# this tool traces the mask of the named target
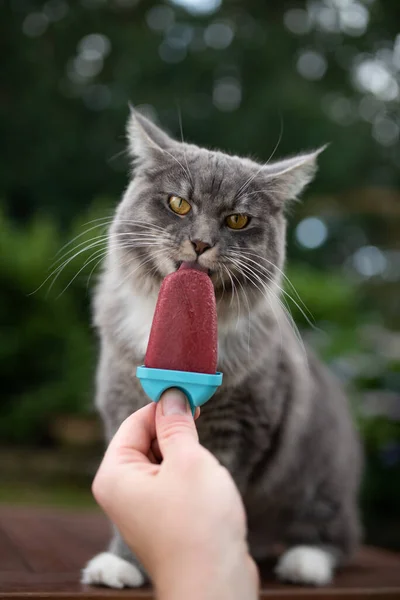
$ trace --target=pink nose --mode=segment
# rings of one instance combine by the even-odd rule
[[[197,255],[201,255],[203,253],[212,246],[209,244],[200,240],[195,239],[191,241],[192,244],[195,251]]]

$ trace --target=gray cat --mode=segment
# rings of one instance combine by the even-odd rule
[[[296,198],[315,175],[318,151],[262,166],[251,160],[175,141],[144,117],[132,110],[128,128],[129,149],[134,161],[134,175],[115,214],[109,233],[108,251],[94,303],[95,324],[101,337],[101,352],[97,375],[97,406],[103,418],[108,440],[127,416],[148,402],[135,375],[135,368],[143,362],[161,279],[178,268],[182,261],[197,261],[210,272],[217,299],[219,338],[219,370],[224,373],[224,382],[217,394],[204,406],[198,424],[200,440],[229,469],[243,497],[248,517],[250,551],[257,561],[267,557],[273,544],[286,545],[275,570],[280,579],[301,584],[325,585],[331,581],[334,568],[348,558],[359,540],[357,497],[361,467],[360,447],[343,393],[319,360],[302,344],[282,305],[281,287],[285,257],[285,204]],[[116,532],[109,549],[91,560],[83,571],[83,582],[118,587],[141,585],[147,576]]]

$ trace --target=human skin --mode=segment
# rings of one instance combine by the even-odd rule
[[[241,498],[229,473],[212,454],[199,444],[195,423],[185,396],[179,390],[168,390],[157,405],[152,403],[133,414],[125,420],[110,443],[93,483],[93,493],[98,503],[117,527],[128,545],[139,559],[151,578],[159,600],[182,600],[189,597],[193,600],[216,599],[251,600],[258,597],[258,575],[256,567],[248,552],[245,514]]]

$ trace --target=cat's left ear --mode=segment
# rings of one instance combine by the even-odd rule
[[[152,122],[130,106],[130,115],[127,128],[128,145],[130,154],[134,159],[145,159],[152,158],[162,154],[163,150],[173,147],[174,141],[168,135]]]
[[[326,149],[326,145],[313,152],[303,154],[268,165],[263,168],[263,175],[270,184],[272,194],[282,202],[295,199],[299,196],[306,186],[311,182],[315,175],[318,167],[317,162],[318,156]]]

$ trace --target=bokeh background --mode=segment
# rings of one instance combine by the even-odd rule
[[[308,323],[295,304],[288,302],[299,327],[346,385],[367,452],[362,501],[367,541],[400,549],[400,172],[400,8],[398,0],[315,0],[294,2],[257,0],[84,0],[73,2],[66,0],[1,0],[0,37],[2,41],[0,200],[0,364],[1,386],[0,423],[0,502],[92,506],[89,483],[102,450],[101,429],[92,407],[96,343],[90,322],[90,297],[101,255],[89,242],[103,231],[101,218],[111,215],[128,180],[129,164],[125,151],[125,125],[130,101],[179,138],[181,117],[185,140],[267,160],[273,151],[277,157],[331,143],[321,157],[318,177],[301,202],[292,209],[288,241],[288,274],[311,315]]]

